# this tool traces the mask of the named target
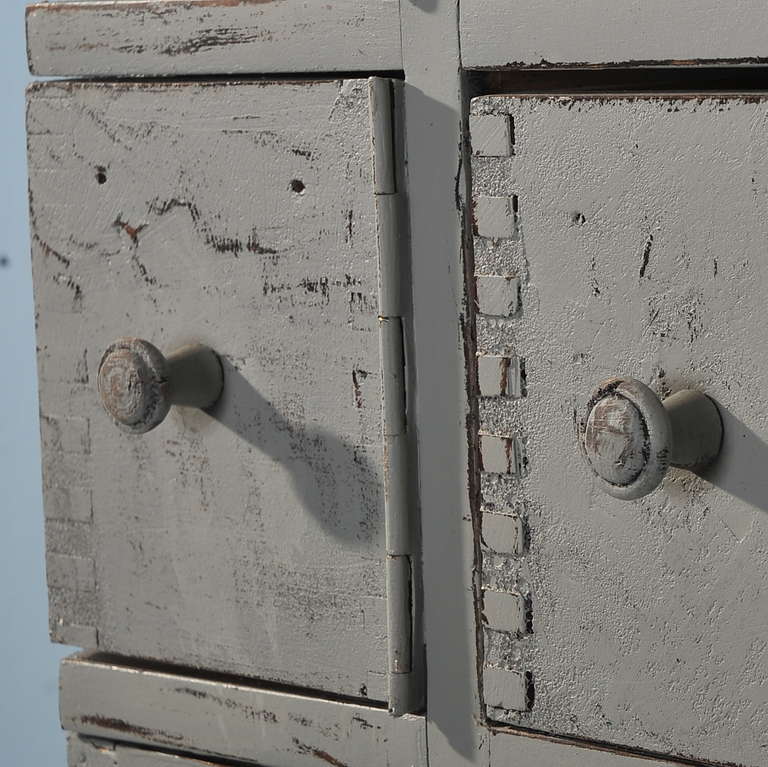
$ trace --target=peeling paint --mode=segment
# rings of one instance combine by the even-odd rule
[[[759,334],[751,318],[761,316],[766,269],[754,257],[766,235],[753,213],[762,165],[753,161],[768,110],[765,94],[581,94],[481,96],[471,104],[475,115],[514,115],[518,150],[514,158],[472,158],[473,197],[518,194],[525,214],[524,242],[474,240],[475,268],[484,274],[515,269],[522,277],[525,310],[519,318],[476,318],[477,353],[525,356],[533,393],[525,401],[483,397],[479,410],[481,434],[527,434],[527,476],[480,475],[482,513],[494,513],[517,502],[525,504],[530,539],[525,557],[502,556],[485,548],[475,562],[485,586],[498,590],[529,589],[535,633],[522,638],[486,627],[477,653],[485,666],[533,675],[536,702],[528,712],[490,708],[487,716],[506,727],[602,743],[607,750],[717,763],[760,764],[766,697],[745,703],[737,691],[754,683],[756,670],[742,661],[755,633],[749,618],[768,583],[768,570],[762,553],[768,529],[761,523],[768,501],[757,458],[765,453],[763,366],[747,349]],[[732,457],[693,478],[671,468],[660,489],[624,508],[600,490],[581,454],[581,408],[573,407],[608,373],[639,376],[663,397],[687,389],[711,393],[722,412],[726,444],[730,422]],[[643,432],[640,444],[619,446],[612,457],[631,474],[634,448],[645,461],[648,440]],[[712,199],[728,199],[728,216],[712,218]],[[622,432],[626,411],[608,428]],[[673,455],[660,449],[657,460],[665,466]],[[751,711],[737,720],[722,711]],[[688,704],[693,690],[699,702],[694,712]],[[748,561],[749,577],[733,564]],[[566,137],[568,152],[552,152]],[[735,536],[723,519],[733,522],[741,533]],[[643,679],[643,686],[626,685],[626,679]],[[702,642],[689,643],[692,630]],[[721,670],[701,676],[701,668]],[[611,384],[599,396],[611,396]]]
[[[319,695],[366,696],[369,706],[382,705],[389,693],[386,609],[384,479],[378,301],[378,249],[367,78],[318,82],[48,82],[29,89],[29,160],[42,413],[92,422],[89,454],[58,450],[51,434],[43,446],[48,545],[56,554],[97,559],[98,588],[92,592],[56,586],[51,595],[52,634],[59,640],[76,639],[84,646],[312,690]],[[150,438],[126,437],[108,419],[93,388],[100,358],[117,337],[139,335],[166,351],[196,340],[220,353],[225,375],[224,396],[208,410],[174,407]],[[198,567],[212,547],[230,552],[214,567]],[[270,710],[240,710],[252,722],[274,723]],[[306,186],[303,198],[288,187],[292,177]],[[113,725],[129,727],[136,722],[129,714]],[[165,628],[170,619],[180,627],[171,638]],[[214,707],[231,711],[226,697]],[[72,206],[72,189],[84,197]]]
[[[121,2],[69,2],[37,3],[27,8],[28,60],[34,74],[63,76],[157,76],[253,72],[253,62],[257,60],[260,73],[367,71],[395,71],[403,69],[398,4],[373,0],[337,0],[333,4],[309,2],[298,16],[292,4],[281,0],[189,0],[182,2],[125,0]]]

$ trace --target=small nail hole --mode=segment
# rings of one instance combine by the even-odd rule
[[[290,188],[294,193],[301,194],[305,191],[305,185],[301,180],[297,179],[293,179],[290,183]]]
[[[106,169],[102,167],[97,168],[96,178],[98,185],[102,185],[106,183],[107,179]]]

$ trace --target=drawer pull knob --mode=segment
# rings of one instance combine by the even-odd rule
[[[103,407],[121,429],[136,434],[148,432],[162,422],[173,404],[207,409],[217,401],[223,388],[223,371],[218,355],[208,347],[198,344],[186,345],[166,357],[152,344],[139,338],[120,338],[110,345],[101,359],[98,374],[98,389]]]
[[[632,378],[611,378],[599,384],[593,393],[586,408],[586,420],[581,424],[580,439],[585,458],[606,493],[622,500],[633,500],[648,494],[658,487],[670,466],[691,470],[702,469],[716,458],[720,451],[723,433],[722,421],[716,404],[706,394],[693,390],[681,390],[663,401],[646,385]]]

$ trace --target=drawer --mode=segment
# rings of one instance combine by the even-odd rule
[[[768,644],[765,640],[768,530],[766,362],[762,354],[763,313],[768,285],[766,204],[768,200],[768,99],[763,95],[605,95],[588,96],[487,96],[474,99],[471,110],[474,277],[468,286],[476,301],[475,420],[469,437],[477,455],[477,536],[482,576],[477,596],[482,652],[484,702],[491,727],[519,727],[682,757],[757,767],[765,763],[765,733],[768,728]],[[712,427],[716,460],[707,467],[675,468],[689,432]],[[702,428],[704,415],[678,423],[670,399],[689,389],[712,399],[721,417]],[[600,423],[590,420],[606,395],[619,406]],[[672,436],[661,446],[657,429],[669,417]],[[616,384],[615,376],[638,378],[641,384]],[[639,435],[638,452],[627,442]]]
[[[768,24],[764,4],[758,0],[741,1],[737,8],[711,0],[642,0],[579,0],[567,4],[559,0],[527,0],[513,5],[509,0],[462,0],[460,10],[462,63],[469,68],[527,67],[658,64],[731,63],[755,64],[764,62],[768,54],[766,39]]]
[[[411,714],[393,718],[381,707],[364,706],[264,688],[241,681],[187,673],[173,673],[96,655],[80,655],[63,660],[61,670],[61,720],[64,728],[88,738],[127,743],[131,746],[198,755],[196,759],[278,767],[315,767],[320,764],[427,767],[425,718]],[[155,767],[154,761],[146,765],[127,762],[128,767]],[[123,754],[119,756],[116,767],[126,767]],[[103,767],[98,761],[92,767]],[[185,761],[178,767],[189,767]]]
[[[223,767],[223,765],[204,759],[178,755],[166,752],[143,749],[105,741],[94,741],[71,734],[68,740],[68,767]],[[234,763],[228,762],[229,767]]]
[[[332,4],[324,3],[222,0],[133,0],[118,2],[111,0],[65,0],[28,5],[26,18],[29,66],[33,74],[60,76],[166,76],[232,74],[363,72],[402,70],[399,5],[397,0],[337,0]]]
[[[29,91],[29,162],[51,630],[59,642],[391,703],[394,709],[410,706],[413,589],[405,424],[403,328],[398,293],[397,209],[391,80],[297,82],[127,83],[49,82]],[[166,384],[179,391],[204,379],[204,369],[191,372],[174,352],[198,343],[219,355],[224,388],[215,405],[204,409],[169,405]],[[101,405],[130,408],[137,379],[144,391],[145,416],[163,422],[145,434],[120,428]],[[121,337],[141,338],[156,348],[128,346],[111,346]]]

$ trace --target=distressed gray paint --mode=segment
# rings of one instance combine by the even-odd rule
[[[466,316],[463,301],[458,211],[463,201],[460,119],[461,86],[458,70],[455,0],[416,0],[403,2],[403,37],[406,42],[405,65],[408,82],[411,215],[414,219],[414,291],[418,301],[415,325],[404,322],[406,341],[416,336],[415,352],[406,345],[411,381],[417,361],[419,389],[415,393],[422,457],[420,476],[424,507],[425,559],[429,597],[426,611],[432,668],[429,705],[430,750],[434,762],[446,767],[462,764],[599,766],[651,765],[657,762],[492,730],[492,736],[476,721],[480,711],[475,678],[471,594],[473,583],[473,538],[467,499],[464,419],[466,413],[460,331]],[[48,523],[57,538],[57,546],[79,560],[66,566],[81,566],[91,512],[90,489],[79,486],[47,488]],[[739,47],[749,34],[732,34],[742,17],[730,10],[720,26],[703,16],[701,22],[718,38],[697,51]],[[514,261],[523,251],[511,243],[485,254],[478,266],[492,274]],[[696,39],[697,17],[689,16],[695,23],[665,38],[664,28],[644,33],[643,50],[651,50],[657,40],[674,38],[676,46]],[[507,12],[497,25],[483,21],[481,45],[495,39],[496,28],[502,26],[503,56],[509,55],[509,40],[519,33],[506,27]],[[591,45],[601,41],[602,23],[622,7],[613,4],[598,11],[601,25],[588,18]],[[572,31],[579,20],[567,16],[567,31],[560,25],[561,13],[556,9],[560,41],[579,44],[584,38]],[[505,493],[485,502],[482,511],[523,508]],[[689,5],[677,3],[666,6],[646,5],[662,22]],[[543,13],[537,13],[523,31],[525,43],[545,28]],[[626,51],[629,37],[609,29],[603,44]],[[55,459],[63,465],[78,449],[76,440],[66,439],[67,446]],[[492,144],[476,154],[506,153],[506,147]],[[484,418],[495,409],[491,401],[478,403]],[[317,45],[307,66],[329,52]],[[761,42],[764,31],[758,23],[749,25]],[[233,66],[235,51],[230,47],[224,67]],[[178,73],[195,72],[192,58]],[[471,46],[464,44],[465,62],[474,54]],[[87,440],[90,435],[80,422],[77,431]],[[61,626],[58,633],[77,630],[77,626]],[[62,519],[80,523],[56,526]],[[316,702],[321,709],[335,704]],[[369,753],[365,751],[363,763],[369,763]]]
[[[509,238],[515,236],[516,228],[513,200],[512,196],[488,196],[480,195],[474,199],[472,208],[473,212],[474,227],[477,234],[484,237],[495,238]]]
[[[736,4],[709,0],[576,0],[567,3],[562,0],[526,0],[514,3],[509,0],[461,0],[460,11],[462,64],[466,67],[543,66],[562,64],[619,64],[643,62],[688,63],[715,61],[732,61],[750,63],[768,58],[768,18],[763,0],[742,0]]]
[[[425,599],[424,604],[425,639],[428,652],[427,695],[428,740],[430,763],[444,767],[489,763],[487,730],[478,725],[479,714],[473,608],[471,595],[473,548],[467,481],[465,366],[463,350],[464,281],[462,267],[462,220],[465,180],[462,152],[462,88],[460,80],[456,0],[405,0],[401,6],[404,60],[409,219],[411,228],[413,316],[413,358],[408,360],[415,372],[414,413],[419,452],[418,476],[420,495]]]
[[[477,269],[518,273],[522,281],[522,314],[512,319],[477,319],[478,351],[491,354],[512,351],[526,357],[528,395],[523,400],[481,399],[481,430],[525,440],[529,469],[521,480],[486,474],[481,477],[483,501],[526,505],[530,539],[528,554],[517,559],[484,552],[482,584],[500,591],[530,590],[534,633],[521,639],[502,632],[486,639],[486,663],[533,674],[536,702],[527,714],[489,710],[491,718],[536,729],[700,759],[763,766],[768,728],[768,644],[765,640],[765,596],[768,591],[768,488],[764,469],[768,419],[761,345],[768,268],[763,256],[768,229],[763,210],[768,192],[768,101],[762,96],[486,97],[473,101],[473,114],[512,114],[516,128],[516,155],[510,158],[472,158],[473,194],[520,196],[520,238],[496,241],[475,237]],[[631,504],[604,495],[582,458],[573,422],[597,382],[614,374],[636,375],[661,395],[692,387],[714,396],[725,419],[725,440],[720,461],[701,478],[672,468],[658,491]]]
[[[497,513],[484,509],[482,513],[482,540],[485,546],[493,551],[509,555],[520,556],[524,554],[527,540],[526,528],[524,518],[518,513],[513,513],[511,509],[503,508],[502,511],[508,513]]]
[[[513,153],[512,123],[508,117],[501,115],[470,115],[469,120],[472,153],[481,156],[492,156],[507,157]]]
[[[526,620],[526,610],[525,599],[520,593],[500,592],[486,589],[483,593],[483,612],[484,620],[490,628],[499,631],[512,632],[519,635],[527,633]]]
[[[393,719],[384,709],[316,699],[236,683],[120,665],[96,657],[72,656],[61,663],[61,715],[64,728],[91,736],[244,761],[272,767],[316,767],[327,764],[346,767],[427,767],[424,717],[409,715]]]
[[[555,742],[539,736],[527,737],[520,734],[502,734],[496,731],[490,739],[490,763],[495,767],[593,767],[673,767],[672,763],[639,756],[620,755],[604,748],[591,747],[576,743]]]
[[[103,740],[91,740],[72,733],[68,739],[68,767],[222,767],[207,759],[200,759],[159,751],[138,748]]]
[[[388,691],[382,433],[377,291],[378,263],[367,80],[274,84],[165,84],[49,83],[33,87],[29,102],[30,171],[47,529],[53,638],[129,654],[386,701]],[[175,407],[160,428],[141,436],[123,434],[101,408],[94,379],[102,353],[116,337],[136,334],[168,349],[196,340],[220,353],[225,369],[224,397],[210,412]],[[95,561],[95,590],[86,576]]]
[[[131,0],[117,3],[102,0],[40,3],[27,8],[28,59],[33,75],[77,76],[123,76],[303,72],[368,71],[398,70],[402,68],[398,0],[336,0],[331,4],[323,2],[292,2],[285,0],[188,0],[179,3],[160,0]]]
[[[525,396],[524,360],[519,357],[515,357],[492,355],[478,355],[477,359],[478,375],[478,383],[480,395],[486,397],[503,397],[520,398]],[[515,279],[515,302],[519,302],[519,281]]]

